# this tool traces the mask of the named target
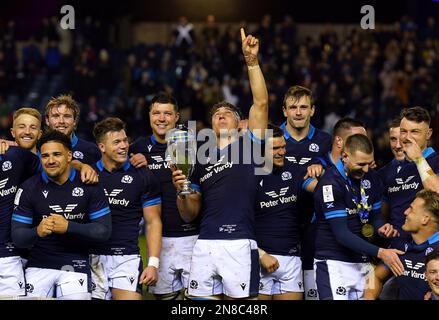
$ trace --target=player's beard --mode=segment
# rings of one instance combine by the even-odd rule
[[[359,170],[354,170],[346,168],[349,177],[351,177],[353,179],[358,180],[362,179],[364,177],[364,173],[361,169]]]

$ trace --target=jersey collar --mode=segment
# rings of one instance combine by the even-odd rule
[[[304,140],[302,140],[298,141],[293,138],[288,132],[286,126],[286,122],[284,122],[281,126],[284,132],[284,137],[286,140],[290,139],[290,138],[296,142],[300,142]],[[315,127],[310,124],[310,128],[306,138],[309,140],[311,140],[313,137],[315,133]]]
[[[96,165],[100,172],[102,172],[105,168],[103,164],[102,159],[100,160],[96,163]],[[128,159],[123,165],[122,168],[125,172],[126,171],[130,168],[131,165]]]
[[[158,144],[157,143],[156,139],[153,133],[150,137],[151,143],[154,145]]]
[[[435,152],[435,150],[431,147],[426,148],[422,153],[422,156],[425,158],[429,157],[429,156]]]
[[[157,142],[156,136],[155,138],[154,134],[151,134],[150,139],[152,145],[157,146],[155,145],[160,146],[166,146],[167,142],[166,144],[166,140],[165,143],[162,143],[158,141]]]
[[[427,240],[429,244],[433,244],[439,242],[439,231],[434,234]]]
[[[72,145],[72,148],[76,147],[77,144],[79,139],[78,138],[75,134],[74,132],[72,135],[71,141]]]
[[[76,175],[76,169],[75,171],[72,167],[70,170],[70,172],[68,180],[73,181]],[[42,171],[41,175],[43,180],[46,184],[48,184],[50,180],[45,171]]]
[[[410,248],[415,251],[420,251],[424,250],[429,246],[439,242],[439,231],[435,233],[424,242],[419,244],[417,244],[412,240],[409,245]]]
[[[333,162],[331,155],[331,150],[329,150],[327,154],[328,161],[334,166],[337,164]],[[341,160],[341,156],[340,159],[338,160]]]
[[[337,165],[335,165],[338,171],[345,180],[347,180],[347,178],[344,164],[342,160],[343,159],[339,159],[336,164]]]

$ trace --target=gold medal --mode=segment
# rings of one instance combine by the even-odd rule
[[[372,225],[367,223],[363,225],[361,230],[362,234],[364,237],[368,238],[372,237],[374,233],[374,229]]]

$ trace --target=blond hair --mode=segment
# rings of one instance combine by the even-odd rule
[[[439,193],[427,189],[423,189],[416,194],[416,197],[424,200],[424,208],[433,215],[434,218],[437,223],[439,223]]]
[[[42,118],[41,114],[37,109],[28,107],[22,107],[14,112],[13,118],[13,122],[14,121],[19,117],[22,115],[29,115],[35,117],[40,123],[42,122]]]
[[[79,106],[76,101],[75,101],[71,95],[60,95],[56,97],[52,97],[47,104],[45,110],[45,117],[48,118],[50,110],[55,107],[57,107],[61,105],[65,105],[68,109],[72,110],[74,115],[74,119],[76,120],[78,119],[80,114],[80,110]]]

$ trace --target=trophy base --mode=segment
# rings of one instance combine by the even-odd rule
[[[182,188],[178,193],[177,191],[177,196],[184,195],[189,195],[195,193],[195,192],[191,187],[191,182],[189,181],[185,181],[182,187]]]
[[[194,193],[194,191],[190,189],[191,190],[182,190],[176,194],[179,196],[182,195],[189,195]]]

